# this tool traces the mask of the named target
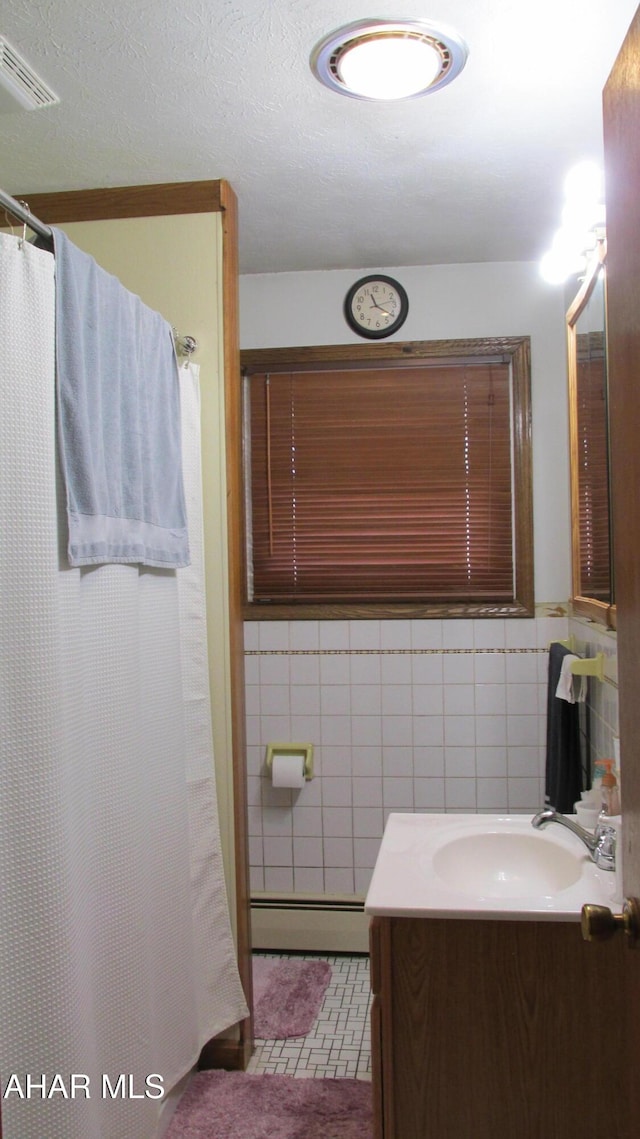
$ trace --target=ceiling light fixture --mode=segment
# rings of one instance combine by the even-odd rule
[[[362,20],[345,26],[329,34],[314,47],[310,59],[311,69],[320,82],[332,90],[355,99],[366,100],[395,100],[416,98],[436,90],[451,82],[464,67],[468,53],[467,45],[454,31],[433,25],[424,20]]]

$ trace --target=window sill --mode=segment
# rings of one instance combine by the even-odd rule
[[[536,616],[533,598],[530,603],[523,603],[517,600],[503,603],[384,603],[304,603],[298,604],[276,603],[245,603],[243,615],[246,621],[295,620],[397,620],[448,619],[527,618]]]

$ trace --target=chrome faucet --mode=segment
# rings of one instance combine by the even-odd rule
[[[533,827],[537,829],[549,823],[554,822],[564,826],[579,838],[586,847],[594,863],[602,870],[614,871],[617,834],[615,827],[601,823],[597,825],[593,834],[552,808],[545,808],[535,815],[531,821]]]

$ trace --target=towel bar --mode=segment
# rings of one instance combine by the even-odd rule
[[[592,676],[601,681],[604,681],[604,653],[600,652],[593,657],[583,658],[571,662],[571,671],[573,675]],[[575,652],[575,637],[571,634],[568,639],[550,643],[557,643],[568,649],[572,652]]]
[[[549,642],[547,647],[550,648],[552,644],[559,644],[573,652],[575,651],[575,638],[572,633],[567,639],[561,640],[563,639],[556,640]]]
[[[604,681],[604,653],[600,652],[593,657],[581,659],[571,662],[571,671],[573,675],[592,676],[601,681]]]

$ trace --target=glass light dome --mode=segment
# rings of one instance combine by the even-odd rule
[[[312,52],[310,62],[313,73],[326,87],[352,98],[370,100],[395,100],[416,98],[438,89],[452,81],[465,65],[468,51],[464,41],[454,32],[420,20],[374,21],[357,21],[336,30],[318,43]]]

